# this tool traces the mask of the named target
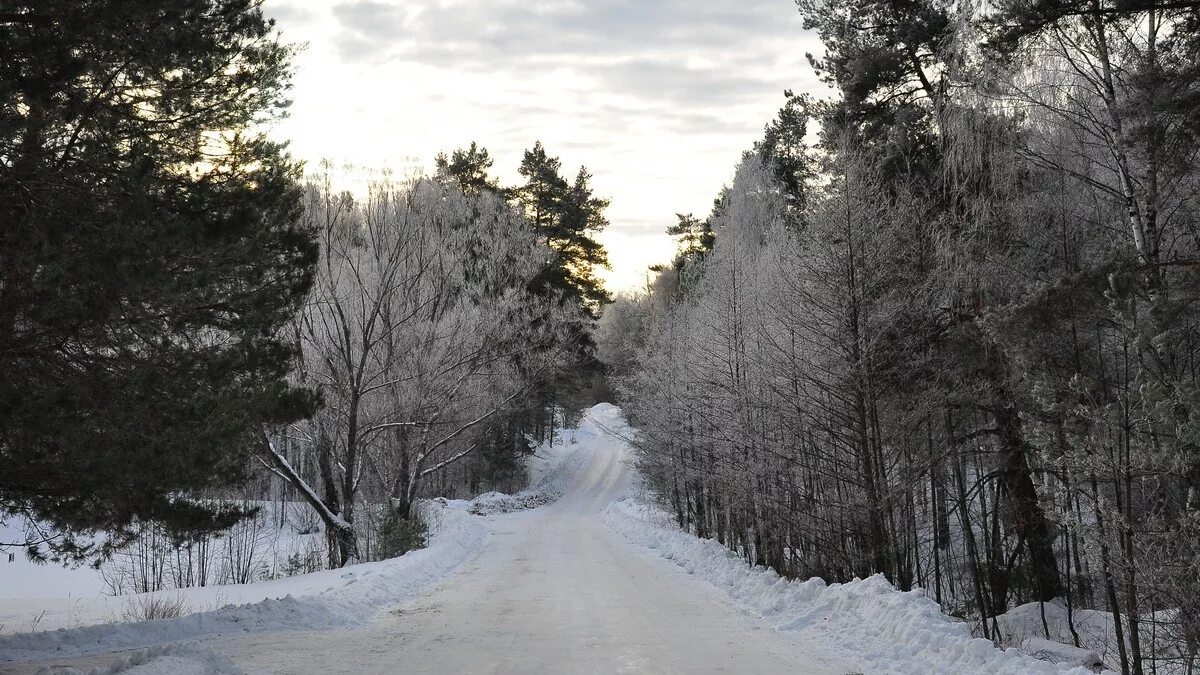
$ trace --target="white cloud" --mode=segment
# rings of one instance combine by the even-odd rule
[[[279,127],[297,156],[311,160],[329,158],[370,166],[408,167],[415,161],[429,167],[436,153],[477,141],[492,151],[500,178],[514,183],[522,151],[538,139],[562,158],[566,172],[586,163],[598,194],[613,201],[608,214],[614,229],[605,238],[615,270],[605,277],[616,287],[639,286],[645,266],[670,258],[672,244],[662,230],[674,222],[676,212],[706,213],[742,152],[752,144],[783,101],[783,89],[820,90],[803,54],[817,48],[790,0],[315,0],[267,0],[266,13],[276,18],[285,39],[310,45],[297,61],[292,117]]]

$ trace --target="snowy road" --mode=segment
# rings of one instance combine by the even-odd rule
[[[146,675],[185,673],[688,673],[811,673],[1047,675],[1062,673],[1089,675],[1092,671],[1033,659],[1015,649],[999,650],[988,640],[972,638],[967,625],[949,618],[919,590],[899,592],[879,575],[842,584],[785,580],[769,570],[751,569],[719,543],[699,539],[674,527],[669,514],[630,496],[633,471],[624,462],[633,450],[623,439],[632,433],[618,408],[600,403],[531,465],[532,489],[515,497],[491,493],[473,500],[429,504],[434,531],[429,547],[398,558],[239,587],[189,589],[191,601],[233,590],[244,603],[165,621],[100,625],[0,637],[0,674],[32,675],[48,665],[56,674],[101,667],[98,672]],[[497,511],[531,503],[559,493],[560,500],[540,508],[504,514]]]
[[[846,673],[854,670],[828,654],[812,653],[812,648],[727,604],[715,588],[691,578],[678,567],[628,543],[600,522],[599,512],[628,486],[629,472],[617,452],[594,451],[573,487],[556,504],[535,510],[493,517],[495,533],[481,557],[428,595],[383,615],[363,628],[346,631],[265,634],[209,640],[206,644],[230,657],[248,673],[721,673]]]

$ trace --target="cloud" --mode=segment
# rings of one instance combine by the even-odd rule
[[[428,163],[436,153],[477,140],[491,150],[501,180],[514,182],[522,151],[541,139],[570,174],[582,163],[593,172],[596,193],[612,200],[609,214],[614,281],[638,280],[649,257],[670,258],[672,244],[662,231],[678,212],[706,213],[740,157],[783,103],[782,90],[817,91],[821,88],[804,59],[805,51],[819,51],[819,42],[805,30],[792,0],[266,0],[266,12],[277,18],[286,37],[311,43],[299,62],[292,115],[283,131],[304,158],[336,157],[367,165],[395,164],[397,157],[420,156]]]
[[[637,57],[610,64],[593,66],[591,70],[598,78],[600,86],[630,95],[640,100],[683,105],[690,107],[717,107],[741,103],[775,88],[775,83],[762,78],[715,66],[700,67],[688,65],[678,59]]]
[[[795,10],[786,0],[556,0],[410,0],[402,6],[378,0],[348,0],[335,5],[333,13],[340,27],[335,37],[340,53],[348,59],[372,62],[399,60],[459,71],[487,73],[517,73],[557,68],[567,70],[605,90],[642,99],[652,98],[662,103],[722,106],[738,103],[743,96],[764,90],[780,90],[779,53],[792,52],[798,63],[804,51],[795,49],[801,26]],[[773,82],[755,70],[775,73]]]
[[[357,0],[353,2],[344,2],[334,6],[332,12],[341,29],[335,41],[339,53],[349,61],[360,61],[387,58],[389,51],[389,39],[403,32],[406,20],[406,15],[402,7],[391,3],[374,0]]]
[[[268,17],[275,20],[278,26],[285,26],[289,31],[309,23],[315,19],[317,15],[309,9],[302,6],[298,6],[279,4],[275,4],[270,7],[270,11],[267,13]]]
[[[352,0],[339,4],[337,13],[355,23],[355,29],[402,53],[419,54],[432,47],[439,54],[448,45],[460,58],[460,64],[493,65],[496,59],[529,61],[551,56],[573,55],[581,57],[686,46],[706,45],[718,50],[772,37],[787,37],[799,22],[780,19],[796,12],[786,0],[586,0],[539,1],[535,0],[409,0],[410,20],[401,32],[384,20],[366,25],[353,19],[380,12],[379,0]]]

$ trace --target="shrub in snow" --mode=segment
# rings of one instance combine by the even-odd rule
[[[187,607],[182,595],[162,592],[146,593],[129,596],[120,619],[125,622],[136,622],[177,618],[187,613]]]
[[[377,544],[380,556],[386,559],[400,556],[412,550],[424,548],[427,542],[428,527],[422,520],[418,511],[414,510],[407,518],[397,511],[392,510],[383,518],[379,531]]]

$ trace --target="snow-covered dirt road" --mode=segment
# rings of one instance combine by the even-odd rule
[[[339,672],[386,673],[848,673],[854,669],[832,654],[816,653],[790,636],[729,605],[715,588],[690,577],[683,570],[632,544],[600,522],[600,511],[629,487],[630,471],[619,452],[581,448],[583,465],[559,502],[539,509],[491,517],[494,534],[487,548],[473,563],[428,595],[386,613],[364,628],[347,631],[265,634],[207,641],[207,645],[231,658],[248,673],[316,673]]]

